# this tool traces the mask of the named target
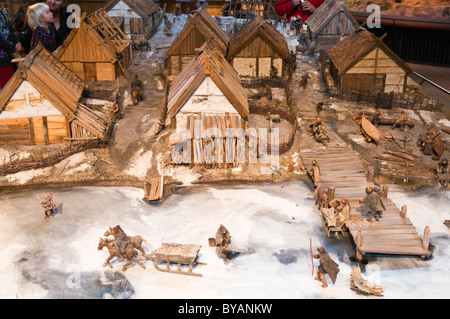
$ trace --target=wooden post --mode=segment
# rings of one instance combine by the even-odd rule
[[[362,232],[360,229],[358,232],[356,243],[356,256],[357,260],[362,260],[362,254],[360,250],[360,249],[362,245]]]
[[[330,201],[334,200],[335,192],[335,187],[329,187],[327,192],[328,202],[332,202]]]
[[[403,205],[401,209],[401,210],[400,214],[401,218],[406,218],[407,214],[407,206],[405,205]]]
[[[382,188],[382,197],[384,198],[388,198],[388,186],[386,185],[385,184]]]
[[[422,242],[422,248],[425,248],[423,249],[428,250],[429,244],[430,231],[430,227],[428,226],[426,226],[424,232],[424,234]]]
[[[374,168],[371,166],[369,166],[367,172],[367,182],[369,183],[373,183],[374,175]]]
[[[401,208],[400,213],[400,217],[402,218],[406,218],[407,216],[407,205],[403,205]]]

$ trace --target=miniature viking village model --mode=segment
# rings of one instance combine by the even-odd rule
[[[279,270],[281,264],[311,259],[313,275],[323,288],[328,287],[327,275],[333,284],[328,290],[338,293],[342,286],[364,296],[383,296],[384,288],[369,284],[358,264],[377,263],[382,258],[398,257],[385,263],[400,269],[410,261],[397,262],[400,258],[413,256],[428,260],[439,238],[430,236],[430,227],[420,218],[408,218],[406,205],[397,208],[398,194],[422,179],[430,181],[440,194],[448,189],[450,174],[448,166],[448,132],[438,130],[444,119],[435,120],[436,110],[399,106],[398,102],[410,93],[413,70],[378,37],[358,24],[342,0],[325,0],[306,21],[296,20],[290,26],[277,26],[272,1],[230,1],[223,10],[224,17],[211,17],[206,4],[183,7],[177,2],[175,18],[150,0],[112,0],[103,8],[82,16],[80,27],[73,29],[62,46],[51,54],[40,44],[25,57],[13,59],[18,70],[0,93],[0,146],[4,163],[0,167],[0,180],[18,188],[41,187],[50,176],[48,184],[65,185],[72,183],[103,185],[144,185],[144,197],[135,201],[135,192],[119,191],[107,199],[102,198],[88,214],[94,228],[108,220],[120,219],[99,238],[98,249],[106,259],[102,265],[120,273],[131,268],[124,278],[134,284],[145,276],[167,276],[158,272],[201,277],[195,270],[204,259],[221,258],[225,263],[215,263],[218,273],[231,273],[242,265],[268,260]],[[94,149],[74,155],[59,166],[61,159],[40,165],[42,177],[21,183],[22,172],[37,174],[36,166],[17,165],[9,171],[13,157],[23,157],[20,147],[34,147],[30,152],[43,154],[60,145],[78,145],[99,140],[106,149]],[[302,229],[318,224],[322,226],[314,234],[322,237],[322,245],[314,255],[310,239],[310,257],[301,253],[304,247],[290,244]],[[167,200],[167,193],[187,187],[224,181],[242,186],[223,196],[217,188],[204,195],[203,189],[181,192]],[[112,94],[110,116],[84,102],[102,90]],[[171,237],[194,243],[206,224],[218,230],[209,240],[210,249],[200,253],[205,237],[192,245],[164,240]],[[261,160],[265,150],[276,151],[277,164],[250,163],[250,151],[256,149]],[[249,239],[246,243],[253,256],[229,267],[242,252],[234,248],[237,239],[245,238],[245,230]],[[40,201],[47,220],[57,213],[51,192]],[[68,206],[82,217],[85,212],[74,203],[78,197],[69,196],[73,190],[64,190]],[[396,197],[389,197],[386,171],[402,178],[396,178]],[[305,202],[314,205],[318,220],[298,221],[309,212],[301,207]],[[294,51],[303,22],[309,53],[300,46]],[[254,198],[255,208],[247,202],[254,193],[248,182],[266,183]],[[50,222],[40,220],[42,227],[50,227],[70,221],[62,215]],[[223,205],[218,215],[215,209],[204,210],[203,198]],[[130,236],[123,230],[132,228],[134,222],[136,229],[149,229],[143,235]],[[110,188],[95,193],[89,187],[80,193],[102,197]],[[182,201],[187,196],[201,199],[194,208]],[[160,248],[152,249],[146,239],[161,238]],[[208,284],[224,279],[216,274],[203,277]],[[253,141],[250,133],[257,130],[270,133]],[[72,250],[85,243],[80,241],[72,245],[68,236],[67,245]],[[270,232],[276,232],[281,239],[270,241]],[[243,28],[229,32],[237,20]],[[152,261],[155,271],[147,270],[146,261]],[[245,149],[240,149],[238,143],[243,134]],[[240,195],[245,205],[233,205]],[[345,269],[349,277],[336,280]],[[314,259],[320,260],[315,277]],[[89,174],[93,176],[88,182],[81,179]],[[273,207],[263,202],[273,200]]]

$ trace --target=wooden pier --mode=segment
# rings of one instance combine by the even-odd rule
[[[349,202],[351,207],[350,218],[345,224],[355,243],[356,249],[355,255],[359,261],[367,254],[398,255],[407,255],[425,257],[431,256],[428,247],[430,228],[426,226],[423,240],[418,234],[415,227],[407,216],[405,205],[401,210],[387,197],[387,187],[383,187],[382,200],[386,209],[379,221],[367,222],[363,207],[359,201],[365,197],[365,188],[374,185],[367,181],[366,171],[357,154],[349,146],[339,146],[337,147],[325,147],[300,151],[301,158],[308,173],[312,174],[312,160],[317,161],[320,171],[318,181],[314,182],[316,188],[319,184],[328,190],[328,196],[332,195],[336,199],[346,198]],[[334,199],[329,197],[328,201]]]

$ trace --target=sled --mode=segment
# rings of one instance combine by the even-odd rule
[[[334,217],[334,215],[333,208],[322,208],[320,211],[322,219],[322,224],[324,228],[327,233],[327,236],[330,237],[331,232],[339,233],[340,232],[345,238],[345,221],[337,221]]]
[[[164,187],[162,174],[160,177],[152,178],[150,183],[146,182],[144,182],[144,196],[143,200],[147,202],[151,202],[160,201],[164,200],[163,193]]]
[[[378,144],[379,143],[381,139],[381,135],[378,130],[363,114],[363,115],[361,119],[361,131],[366,138],[366,139],[369,143],[372,140]]]
[[[198,253],[201,247],[200,245],[192,244],[163,243],[161,247],[155,250],[150,256],[153,262],[155,268],[159,271],[177,274],[195,276],[202,277],[202,274],[194,273],[192,268],[197,265],[206,265],[206,263],[198,262]],[[189,270],[182,270],[182,265],[187,265]],[[173,269],[170,264],[177,264],[177,268]]]

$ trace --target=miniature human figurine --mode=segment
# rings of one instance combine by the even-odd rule
[[[318,102],[316,106],[316,108],[318,115],[322,110],[324,105],[324,101],[322,100]]]
[[[382,119],[382,115],[380,111],[381,110],[376,110],[372,117],[372,123],[374,126],[378,126],[380,123],[381,117]]]
[[[304,88],[302,89],[305,89],[307,85],[308,81],[309,78],[310,80],[310,77],[308,73],[307,73],[303,75],[302,76],[302,77],[300,81],[300,86]]]
[[[408,131],[408,127],[405,123],[408,119],[408,115],[404,109],[398,117],[395,124],[394,123],[393,128],[398,127],[404,131]]]
[[[323,247],[317,247],[318,255],[311,254],[311,257],[321,260],[317,272],[317,276],[315,279],[322,282],[321,288],[322,287],[324,288],[328,286],[327,281],[324,274],[328,274],[334,284],[336,281],[337,275],[340,271],[339,266],[336,262],[334,262],[326,251]]]
[[[180,16],[182,14],[181,7],[179,3],[177,3],[174,11],[176,17],[177,15],[177,17]]]
[[[438,164],[437,167],[437,172],[440,174],[445,174],[449,173],[448,162],[447,158],[442,158]]]
[[[137,73],[131,84],[132,92],[132,96],[133,104],[136,105],[141,100],[143,100],[143,84],[141,80],[139,79]]]
[[[219,245],[219,248],[223,249],[224,247],[227,248],[229,243],[231,243],[231,236],[229,232],[226,227],[225,227],[221,224],[215,235],[216,245]]]
[[[328,136],[325,128],[322,124],[321,126],[318,126],[316,130],[314,132],[314,138],[317,142],[322,143],[326,146],[326,142],[330,140],[329,136]]]
[[[170,24],[166,24],[166,25],[163,31],[166,35],[170,37],[171,36],[173,35],[172,30],[171,31],[172,25]]]
[[[427,134],[425,141],[422,142],[421,148],[424,154],[427,155],[432,155],[433,153],[433,142],[432,136]]]
[[[301,17],[299,17],[293,21],[293,26],[296,31],[296,36],[299,35],[300,31],[302,27],[302,21]]]
[[[270,69],[270,78],[272,79],[274,79],[278,78],[278,68],[276,68],[276,67],[272,65]]]
[[[42,203],[41,204],[44,209],[44,214],[45,214],[44,218],[47,219],[55,216],[55,209],[56,207],[53,202],[52,195],[52,193],[50,193],[42,199],[44,200],[40,202]]]
[[[268,85],[266,85],[265,90],[265,96],[268,100],[272,100],[272,88]]]
[[[317,130],[317,129],[322,123],[321,119],[318,117],[315,122],[309,125],[310,131],[313,132]]]
[[[364,204],[364,213],[367,213],[368,215],[367,221],[372,222],[372,214],[375,213],[375,217],[376,221],[379,221],[379,217],[382,212],[386,210],[380,196],[373,191],[373,188],[369,187],[368,187],[364,190],[366,191],[366,195],[363,200],[359,201]]]

